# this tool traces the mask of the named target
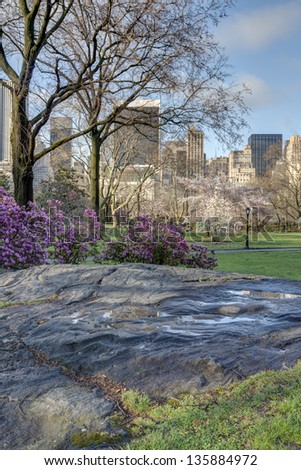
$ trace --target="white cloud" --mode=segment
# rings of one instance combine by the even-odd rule
[[[285,2],[281,5],[268,6],[244,13],[240,13],[230,17],[228,21],[221,25],[218,34],[218,38],[223,45],[240,49],[255,50],[255,51],[272,43],[276,40],[286,37],[300,27],[301,15],[301,1],[287,3]]]
[[[252,109],[256,108],[272,103],[276,98],[276,92],[262,79],[254,75],[243,73],[238,76],[238,81],[244,83],[251,90],[251,94],[246,96],[246,104]]]

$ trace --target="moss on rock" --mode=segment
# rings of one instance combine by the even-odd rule
[[[105,444],[109,444],[113,445],[118,443],[122,440],[122,436],[117,434],[111,434],[107,432],[94,432],[90,433],[84,432],[80,432],[75,434],[71,437],[71,441],[72,445],[76,447],[81,448],[97,445]]]

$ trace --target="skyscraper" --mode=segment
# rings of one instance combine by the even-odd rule
[[[66,137],[70,137],[72,134],[72,119],[68,117],[62,116],[57,117],[52,117],[50,120],[50,133],[51,131],[50,140],[51,144]],[[69,141],[51,152],[50,162],[53,169],[54,169],[60,166],[66,169],[71,169],[72,165],[72,141]]]
[[[296,184],[300,184],[301,180],[301,138],[298,134],[294,136],[291,136],[290,140],[286,142],[285,148],[284,157],[285,170],[288,176],[291,183]]]
[[[10,87],[10,82],[2,80],[0,82],[0,162],[11,162],[11,151],[10,136],[11,124],[12,104],[12,100]]]
[[[152,163],[156,166],[160,160],[160,131],[159,127],[160,119],[160,100],[154,100],[136,99],[125,108],[120,114],[116,126],[118,127],[119,123],[123,124],[121,128],[114,134],[115,141],[124,142],[124,146],[120,148],[120,152],[124,152],[124,160],[133,165],[148,165]]]
[[[175,176],[180,177],[186,177],[187,150],[187,142],[183,140],[165,141],[162,152],[163,174],[163,180],[170,181],[168,180]]]
[[[189,126],[188,131],[187,161],[186,168],[186,174],[188,178],[193,177],[197,178],[204,175],[205,169],[205,164],[204,141],[204,135],[203,131],[197,130],[192,126]]]
[[[217,157],[210,159],[209,158],[206,162],[206,166],[205,170],[206,176],[214,177],[217,176],[221,177],[222,176],[228,178],[229,176],[229,158],[226,156],[219,156],[221,157]]]
[[[251,157],[251,149],[249,145],[244,147],[244,150],[232,151],[229,158],[229,180],[233,183],[239,185],[244,185],[250,183],[254,181],[256,172],[252,164]]]
[[[282,142],[283,138],[282,134],[252,134],[248,140],[248,145],[251,147],[252,163],[256,171],[256,175],[264,175],[269,168],[273,168],[277,160],[282,159]]]
[[[118,161],[121,169],[123,166],[123,173],[122,180],[126,188],[133,188],[138,185],[147,173],[152,169],[153,173],[147,180],[145,196],[149,201],[154,199],[160,186],[160,174],[158,170],[160,162],[160,100],[136,99],[131,103],[119,114],[115,125],[118,130],[114,133],[112,145],[115,162]],[[124,198],[122,194],[117,197]],[[121,101],[116,104],[122,104]]]
[[[33,170],[34,177],[33,181],[34,195],[38,191],[43,181],[49,179],[47,178],[52,177],[52,173],[50,163],[50,155],[46,153],[46,155],[34,163]],[[45,146],[41,140],[37,138],[36,140],[35,155],[45,149]]]
[[[10,138],[11,132],[12,101],[11,89],[9,88],[13,86],[11,82],[4,80],[0,80],[0,175],[6,176],[12,189],[13,187],[12,163],[11,144]]]
[[[286,141],[285,152],[285,160],[286,160],[292,165],[301,166],[301,137],[298,135],[293,135],[295,136],[291,136],[289,141]]]

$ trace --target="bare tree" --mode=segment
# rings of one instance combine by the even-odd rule
[[[46,70],[53,54],[59,57],[65,68],[58,69],[64,80],[73,82],[83,66],[90,61],[89,72],[91,79],[77,94],[77,111],[86,117],[86,127],[91,129],[90,182],[91,205],[98,212],[101,205],[100,199],[101,187],[100,160],[101,148],[106,139],[123,127],[159,126],[150,122],[148,114],[141,109],[135,116],[125,112],[137,97],[148,99],[160,96],[162,103],[159,127],[186,126],[192,122],[213,129],[220,138],[227,142],[236,140],[242,127],[245,123],[240,112],[246,109],[243,102],[243,90],[227,83],[228,75],[227,62],[222,50],[210,32],[212,23],[217,24],[232,2],[225,0],[209,0],[198,2],[191,0],[175,0],[107,1],[86,0],[82,9],[73,9],[69,20],[60,27],[60,42],[52,41],[48,46],[50,57]]]
[[[61,26],[73,5],[74,0],[51,1],[37,0],[28,1],[24,0],[15,0],[8,2],[4,0],[1,4],[2,22],[0,29],[0,67],[10,81],[8,85],[12,93],[12,125],[13,131],[11,135],[14,183],[16,198],[20,204],[26,203],[33,198],[32,180],[33,178],[32,169],[34,162],[34,156],[35,138],[43,124],[48,120],[51,111],[58,102],[66,98],[71,93],[71,88],[58,85],[47,101],[46,105],[42,111],[30,119],[28,111],[28,99],[38,58],[49,40]]]
[[[278,214],[283,215],[286,219],[296,223],[301,216],[301,156],[299,155],[300,160],[296,162],[286,160],[276,167],[269,184],[269,190],[270,200]]]
[[[151,159],[148,153],[137,162],[137,134],[132,130],[128,129],[128,133],[120,135],[116,133],[102,145],[100,156],[100,205],[101,213],[104,217],[109,214],[113,217],[113,221],[116,226],[117,220],[115,214],[122,209],[129,209],[130,205],[134,201],[138,205],[137,209],[139,212],[139,203],[143,194],[148,191],[152,193],[151,197],[154,198],[155,188],[158,174],[161,167],[161,160]]]
[[[269,146],[264,156],[264,159],[266,168],[266,172],[270,173],[274,169],[277,162],[282,161],[283,156],[282,151],[282,147],[281,143],[276,143],[278,144],[273,144]]]
[[[212,36],[211,25],[218,23],[232,4],[232,0],[206,0],[199,2],[192,0],[139,0],[27,0],[2,0],[3,17],[0,32],[0,67],[10,80],[13,99],[13,128],[12,139],[13,169],[16,198],[21,205],[33,199],[32,180],[32,168],[35,161],[68,140],[90,132],[92,142],[91,163],[91,201],[94,208],[99,208],[99,177],[100,147],[107,138],[120,127],[134,125],[133,119],[122,118],[122,111],[138,96],[150,97],[160,94],[164,103],[164,111],[161,115],[161,124],[182,125],[193,122],[213,129],[220,138],[227,141],[236,139],[244,122],[241,111],[246,111],[243,101],[243,91],[228,83],[227,62],[219,45]],[[34,156],[35,138],[48,121],[52,112],[75,94],[87,116],[85,128],[71,136],[54,143]],[[32,108],[28,110],[28,97],[36,95]],[[150,125],[140,114],[138,121]]]

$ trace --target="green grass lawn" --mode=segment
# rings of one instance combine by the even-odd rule
[[[249,242],[250,248],[301,248],[301,232],[281,233],[274,232],[269,234],[268,239],[259,234],[250,235]],[[224,250],[243,249],[245,246],[245,235],[238,236],[234,241],[227,240],[216,243],[212,243],[207,239],[202,239],[192,234],[188,233],[186,237],[187,241],[192,242],[190,243],[196,242],[201,244],[209,249],[220,250]],[[103,250],[107,243],[102,240],[98,244],[98,248],[100,252]],[[113,230],[110,234],[114,240],[118,240],[118,234],[114,235]]]
[[[218,260],[218,266],[216,269],[219,271],[234,272],[246,274],[255,274],[289,279],[294,280],[301,280],[301,252],[295,251],[289,251],[287,252],[249,252],[227,253],[219,253],[216,255]]]
[[[285,233],[281,232],[271,232],[264,236],[261,234],[250,234],[249,239],[250,248],[291,248],[289,247],[297,248],[301,247],[301,232],[291,232]],[[241,249],[245,247],[246,238],[245,234],[241,235],[230,240],[226,239],[224,241],[213,243],[208,239],[204,238],[203,240],[197,237],[193,234],[190,236],[188,233],[187,238],[190,241],[194,240],[199,242],[210,249],[222,250],[231,249]]]
[[[130,422],[129,430],[133,439],[127,448],[149,450],[181,449],[185,450],[204,449],[277,449],[301,449],[301,415],[300,411],[301,395],[301,361],[294,368],[277,372],[269,371],[263,372],[238,383],[233,384],[196,397],[188,396],[182,399],[172,399],[161,405],[151,401],[144,395],[132,391],[124,393],[124,403],[137,417]]]
[[[218,266],[216,269],[219,271],[234,272],[238,273],[260,275],[284,278],[295,280],[301,280],[301,251],[273,252],[263,252],[247,251],[242,252],[232,253],[215,253],[218,260]],[[280,238],[282,234],[276,234],[279,236],[278,245],[281,243],[285,243],[284,238]],[[295,235],[295,237],[291,236],[289,241],[298,240],[296,234],[288,234],[291,235]],[[100,247],[100,251],[106,245],[102,244]],[[94,264],[92,261],[90,263],[86,262],[83,264]],[[114,264],[114,262],[110,262],[109,264]],[[233,244],[229,248],[233,248]]]

